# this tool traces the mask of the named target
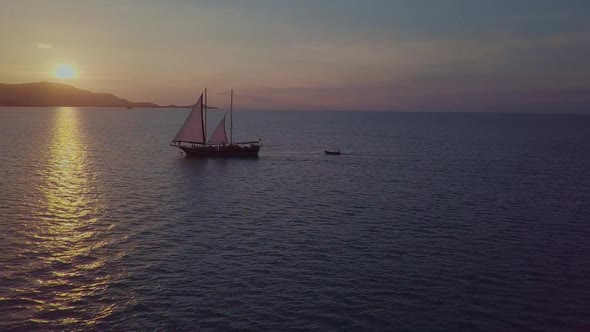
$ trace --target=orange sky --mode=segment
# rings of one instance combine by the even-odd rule
[[[232,88],[237,91],[237,102],[244,108],[267,109],[405,110],[504,110],[588,103],[590,43],[589,4],[573,0],[563,5],[553,1],[521,1],[509,8],[498,4],[461,0],[445,5],[436,0],[302,1],[146,1],[1,0],[0,16],[0,83],[17,83],[43,81],[59,81],[97,92],[109,92],[128,99],[166,104],[190,104],[205,86],[212,91],[212,100]],[[75,69],[77,76],[67,81],[56,79],[55,67],[66,63]]]

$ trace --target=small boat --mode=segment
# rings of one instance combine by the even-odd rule
[[[330,155],[340,155],[341,153],[339,149],[335,150],[324,150],[325,154]]]
[[[170,145],[174,146],[182,150],[188,156],[215,157],[257,157],[262,144],[260,138],[256,141],[233,142],[233,88],[231,92],[230,121],[230,139],[228,140],[226,132],[225,120],[227,112],[223,117],[214,131],[209,140],[206,140],[207,134],[207,109],[213,109],[214,107],[207,106],[207,90],[206,88],[193,107],[191,112],[180,129]]]

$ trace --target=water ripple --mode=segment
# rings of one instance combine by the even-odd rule
[[[0,140],[0,243],[2,247],[0,277],[0,330],[148,330],[152,331],[233,330],[582,330],[590,325],[590,289],[586,280],[590,272],[590,254],[587,198],[590,193],[590,142],[588,117],[558,117],[509,115],[330,113],[240,113],[243,135],[265,131],[265,146],[258,160],[223,160],[185,159],[166,144],[186,115],[180,110],[120,110],[63,108],[46,110],[30,109],[0,111],[0,131],[18,139]],[[340,146],[345,154],[335,158],[321,154],[326,146]]]

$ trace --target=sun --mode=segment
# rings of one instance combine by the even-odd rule
[[[77,77],[76,72],[72,67],[72,66],[65,64],[61,64],[56,67],[55,72],[55,76],[60,79],[71,79]]]

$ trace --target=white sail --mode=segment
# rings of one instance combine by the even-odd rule
[[[225,119],[227,112],[223,117],[213,133],[209,141],[210,144],[219,145],[223,145],[228,143],[225,126]]]
[[[189,115],[173,140],[173,142],[184,142],[205,144],[205,136],[203,122],[203,95],[203,93],[193,107],[192,111]]]

